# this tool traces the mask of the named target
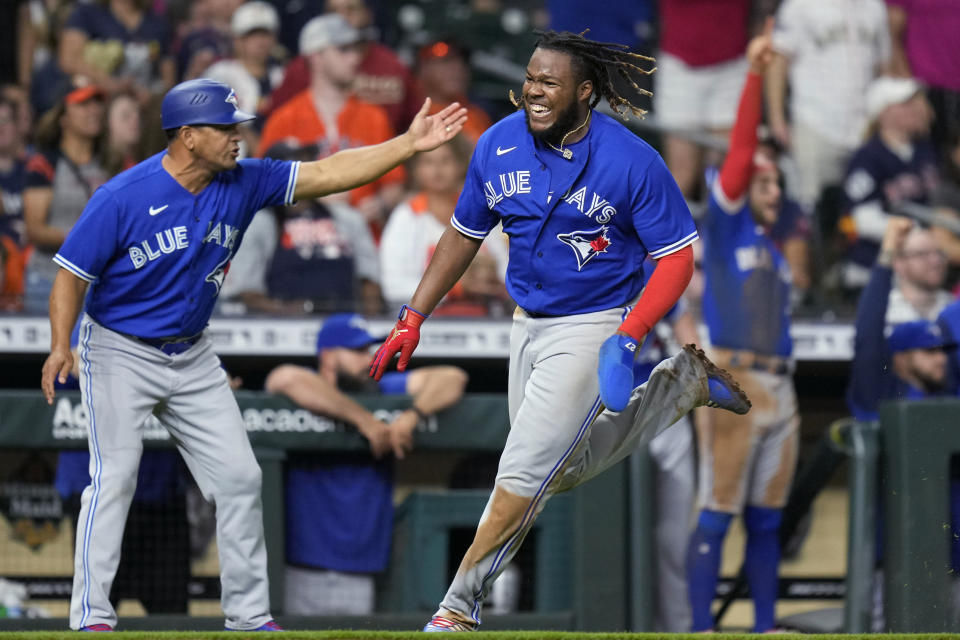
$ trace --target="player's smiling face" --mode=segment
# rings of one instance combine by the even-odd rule
[[[557,145],[565,134],[572,130],[584,119],[589,108],[586,101],[592,92],[592,84],[588,81],[578,81],[571,56],[564,52],[552,49],[536,48],[527,66],[522,92],[529,131],[537,138]]]
[[[239,154],[239,147],[241,136],[237,123],[229,125],[199,125],[190,127],[196,138],[192,151],[195,158],[207,165],[214,171],[230,170],[236,167]]]

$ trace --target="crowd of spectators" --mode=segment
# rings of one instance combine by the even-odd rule
[[[406,297],[454,203],[462,175],[444,165],[461,166],[482,131],[512,109],[506,93],[521,82],[526,50],[513,46],[538,27],[582,31],[656,57],[658,70],[641,90],[653,90],[649,123],[638,125],[660,149],[696,215],[705,210],[713,175],[721,162],[745,75],[747,41],[766,17],[775,16],[775,56],[764,82],[765,129],[760,144],[778,153],[784,208],[774,233],[793,273],[793,306],[803,312],[851,315],[858,294],[865,284],[890,214],[921,216],[946,262],[945,289],[955,288],[960,270],[960,68],[949,54],[952,28],[960,25],[960,10],[947,1],[921,3],[908,0],[737,0],[684,2],[656,0],[591,8],[588,16],[576,2],[461,2],[470,22],[457,22],[412,0],[407,10],[374,0],[317,0],[311,3],[244,0],[25,0],[5,4],[3,22],[10,32],[0,56],[0,310],[43,315],[54,269],[49,260],[94,188],[111,176],[165,147],[159,123],[159,98],[177,81],[208,76],[233,86],[241,107],[259,116],[244,132],[245,155],[320,158],[340,149],[382,141],[405,129],[425,96],[436,111],[456,99],[470,110],[463,135],[448,148],[389,173],[370,185],[289,211],[266,212],[244,245],[263,266],[226,280],[225,311],[286,314],[355,311],[376,315]],[[448,314],[502,316],[510,300],[502,285],[507,237],[499,233],[445,307]],[[312,286],[321,273],[328,287]],[[501,96],[490,96],[491,77]],[[482,44],[479,33],[495,36]]]

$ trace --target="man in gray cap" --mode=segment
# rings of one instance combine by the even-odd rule
[[[321,158],[342,149],[382,142],[394,135],[386,113],[381,107],[364,102],[353,95],[352,90],[361,60],[361,33],[338,14],[326,14],[311,19],[302,29],[299,40],[300,54],[306,58],[310,71],[310,85],[271,114],[263,128],[258,155],[263,155],[273,144],[292,137],[304,145],[316,144]],[[360,210],[374,229],[379,229],[388,214],[402,199],[405,176],[402,168],[396,168],[370,184],[350,192],[346,197],[351,205]]]

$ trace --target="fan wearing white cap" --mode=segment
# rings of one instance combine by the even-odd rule
[[[890,214],[905,202],[927,204],[939,180],[937,158],[929,137],[931,111],[918,82],[908,78],[880,77],[871,83],[865,96],[868,117],[867,140],[852,156],[844,179],[845,217],[841,222],[841,230],[853,239],[842,270],[843,287],[857,291],[866,284],[870,268],[875,262]],[[949,240],[953,235],[937,230],[938,241]]]
[[[277,34],[280,24],[277,12],[270,3],[260,0],[251,0],[240,5],[231,17],[231,31],[234,38],[233,45],[234,57],[216,62],[205,71],[203,76],[222,82],[235,89],[240,109],[246,112],[257,114],[260,110],[260,103],[283,80],[283,67],[273,55],[277,45]]]

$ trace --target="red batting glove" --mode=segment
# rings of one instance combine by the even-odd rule
[[[400,356],[397,366],[398,371],[404,371],[420,339],[420,327],[427,316],[404,304],[399,315],[399,319],[390,335],[376,353],[370,367],[369,375],[379,381],[393,357],[399,352]]]

